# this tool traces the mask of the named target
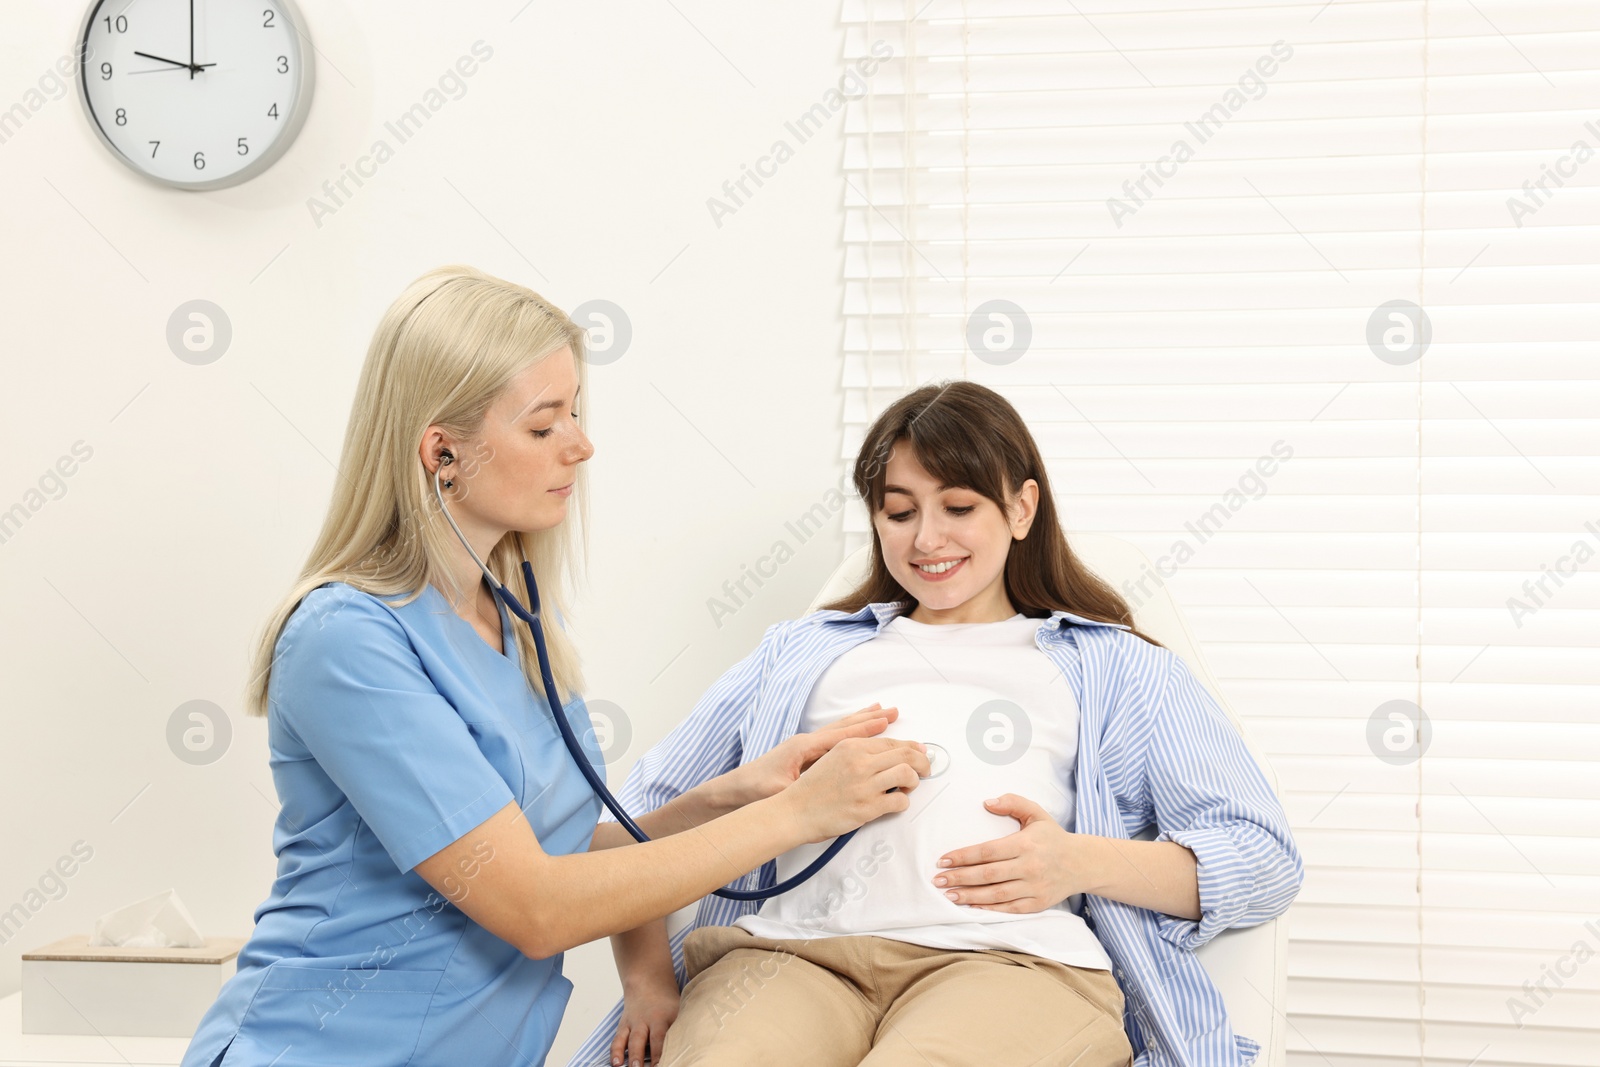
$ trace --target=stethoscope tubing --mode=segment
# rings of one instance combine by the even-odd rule
[[[531,563],[523,558],[521,569],[530,607],[525,607],[492,573],[472,548],[446,507],[440,486],[440,472],[445,464],[441,463],[433,477],[435,494],[439,505],[454,532],[484,575],[492,591],[505,605],[508,611],[527,624],[535,646],[540,674],[554,722],[569,753],[595,794],[637,842],[644,843],[652,840],[627,813],[585,753],[567,717],[565,704],[560,702],[550,665],[541,617],[541,605]],[[851,830],[835,839],[811,864],[795,875],[769,888],[748,890],[719,888],[712,895],[738,901],[760,901],[784,893],[808,880],[836,856],[858,831]]]

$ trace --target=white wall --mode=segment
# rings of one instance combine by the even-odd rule
[[[270,833],[276,810],[261,721],[241,715],[240,697],[250,641],[302,561],[326,505],[359,363],[379,314],[408,281],[431,266],[461,261],[527,284],[568,308],[600,296],[624,306],[635,324],[632,348],[615,364],[592,368],[593,570],[577,617],[593,698],[615,701],[632,717],[635,738],[613,781],[776,619],[800,611],[841,554],[837,518],[732,618],[714,626],[705,601],[772,545],[840,476],[840,120],[804,145],[750,201],[717,227],[705,204],[835,80],[842,40],[832,4],[760,7],[705,0],[588,5],[322,1],[304,5],[320,56],[315,104],[300,139],[269,173],[234,189],[198,194],[165,190],[137,179],[95,140],[73,92],[45,102],[0,147],[0,292],[4,293],[1,510],[19,501],[80,439],[93,453],[0,549],[0,672],[5,731],[0,750],[0,911],[27,899],[45,871],[81,839],[94,853],[0,950],[0,995],[17,988],[19,952],[89,928],[102,911],[175,886],[206,933],[245,935],[274,873]],[[345,206],[316,225],[306,205],[480,38],[494,56]],[[0,14],[0,110],[21,102],[73,43],[82,5],[7,5]],[[230,350],[207,367],[179,362],[163,339],[171,310],[196,297],[220,304],[235,330]],[[567,956],[577,991],[551,1062],[561,1062],[618,989],[603,942]],[[234,736],[221,761],[196,767],[176,759],[165,738],[172,711],[198,698],[226,709]]]

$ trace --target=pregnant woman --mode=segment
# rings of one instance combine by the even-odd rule
[[[575,1067],[653,1061],[671,1067],[735,1064],[897,1067],[973,1065],[1246,1065],[1260,1045],[1232,1031],[1222,999],[1192,952],[1223,929],[1262,923],[1286,911],[1303,880],[1303,865],[1278,800],[1227,717],[1179,657],[1134,629],[1128,605],[1068,549],[1037,444],[1016,412],[999,394],[969,381],[919,387],[886,410],[871,427],[856,462],[853,481],[873,520],[872,571],[851,595],[803,618],[771,626],[757,649],[716,683],[684,722],[638,762],[622,794],[627,807],[649,810],[803,732],[823,728],[873,698],[900,712],[885,735],[926,742],[932,771],[907,808],[866,826],[814,880],[760,905],[705,897],[691,925],[670,942],[662,919],[612,938],[625,996],[572,1061]],[[794,848],[744,879],[742,887],[769,886],[809,864],[822,844]]]

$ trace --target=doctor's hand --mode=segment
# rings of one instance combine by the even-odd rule
[[[820,730],[793,735],[756,759],[728,774],[737,783],[741,796],[746,803],[776,795],[794,783],[807,768],[845,738],[866,738],[879,734],[899,716],[897,708],[883,708],[877,703],[845,717]]]
[[[910,805],[909,793],[916,788],[921,777],[932,770],[921,742],[877,737],[844,737],[797,777],[793,784],[766,802],[785,806],[797,822],[807,842],[817,842],[849,832],[885,814],[903,811]]]
[[[1077,883],[1084,872],[1083,837],[1065,830],[1046,810],[1033,801],[1010,793],[984,802],[987,811],[1017,819],[1022,829],[1005,837],[946,853],[939,861],[941,869],[932,876],[933,883],[957,904],[1010,913],[1038,913],[1085,889]]]

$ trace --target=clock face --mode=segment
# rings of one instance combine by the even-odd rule
[[[265,170],[288,146],[303,123],[311,98],[314,54],[293,0],[94,0],[81,30],[80,95],[90,120],[104,143],[128,166],[154,180],[185,189],[217,188],[243,181]]]

